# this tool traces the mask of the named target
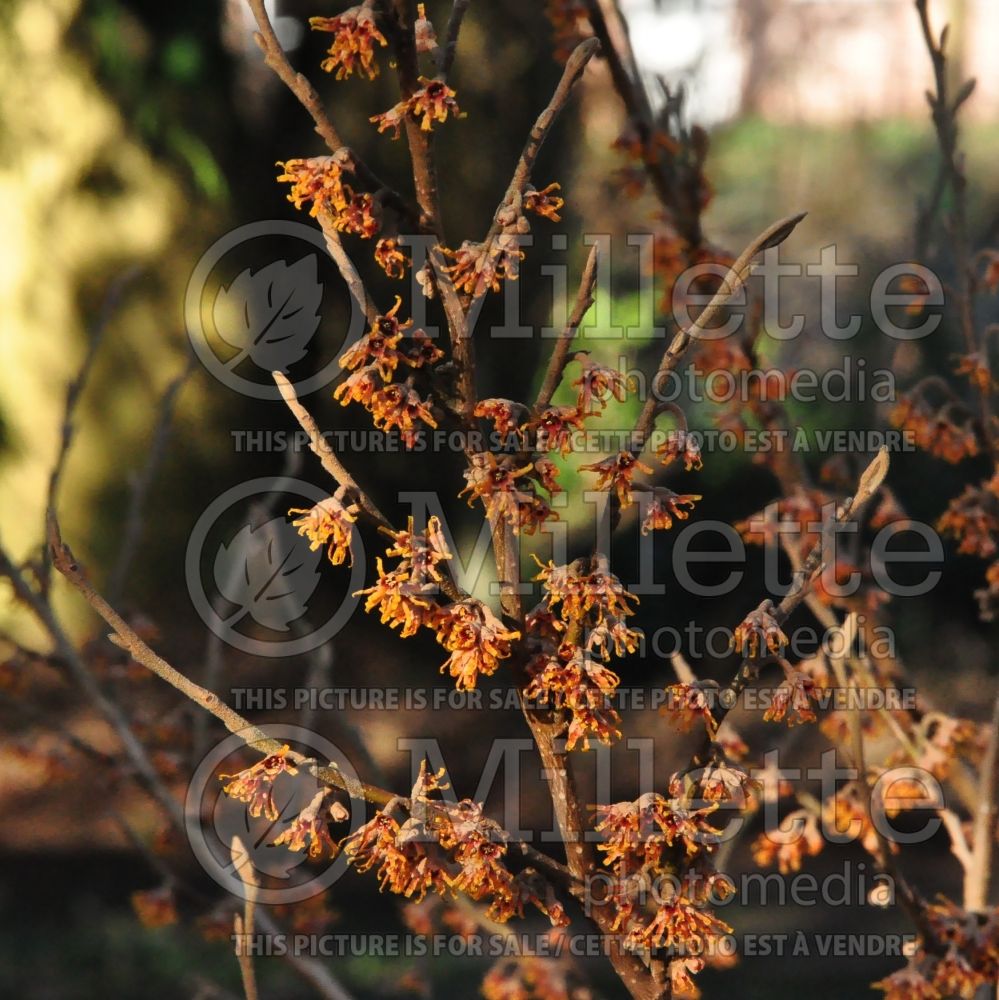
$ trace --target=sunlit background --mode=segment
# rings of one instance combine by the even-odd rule
[[[0,29],[0,535],[18,561],[39,553],[50,473],[59,448],[66,390],[96,336],[101,341],[76,414],[76,435],[56,498],[66,536],[99,583],[116,572],[132,484],[146,465],[160,397],[188,363],[183,294],[197,259],[224,233],[257,219],[299,219],[276,178],[275,161],[323,152],[305,116],[260,61],[244,3],[6,0]],[[915,213],[936,175],[936,152],[924,93],[932,77],[911,0],[625,0],[634,46],[651,94],[683,84],[689,118],[711,131],[707,175],[716,193],[704,219],[711,241],[735,251],[772,219],[804,209],[810,213],[783,252],[788,260],[813,261],[830,242],[862,269],[842,308],[863,313],[867,289],[882,266],[913,257]],[[3,945],[0,986],[7,996],[194,996],[190,973],[201,968],[237,992],[236,968],[226,949],[176,927],[149,933],[134,922],[128,895],[156,881],[82,781],[58,785],[11,748],[0,760]],[[282,405],[239,396],[197,367],[179,392],[174,423],[146,499],[135,560],[116,581],[125,610],[147,616],[163,652],[198,675],[207,637],[184,583],[183,554],[193,523],[213,498],[237,482],[280,472],[285,455],[237,453],[232,430],[291,428]],[[484,234],[529,127],[560,75],[538,0],[472,1],[453,78],[468,119],[440,131],[445,220],[454,245]],[[537,179],[562,182],[571,273],[584,259],[583,233],[624,234],[653,227],[654,205],[623,200],[612,176],[621,161],[610,147],[624,124],[619,102],[600,67],[591,70],[541,158]],[[994,632],[977,622],[972,596],[981,565],[953,559],[942,592],[897,610],[903,655],[930,692],[945,691],[955,710],[977,715],[978,686],[994,652]],[[962,120],[976,238],[987,245],[999,230],[999,59],[999,5],[983,0],[938,0],[934,17],[951,22],[950,50],[955,76],[979,80]],[[407,184],[401,147],[375,135],[366,118],[392,103],[392,76],[335,83],[318,71],[324,40],[305,31],[308,15],[336,13],[340,4],[268,4],[293,62],[315,80],[348,141],[400,188]],[[335,642],[337,684],[437,683],[434,644],[406,644],[358,619]],[[777,492],[767,473],[733,456],[699,478],[709,515],[735,520],[756,511]],[[357,718],[380,769],[406,780],[395,736],[429,729],[456,749],[480,733],[481,721],[381,715]],[[963,474],[919,454],[898,461],[892,482],[914,515],[933,520],[960,486]],[[856,345],[772,345],[772,359],[834,366],[846,350],[894,368],[903,388],[919,360],[883,341],[866,326]],[[459,458],[446,470],[408,467],[404,457],[359,456],[355,472],[388,507],[398,489],[461,482]],[[539,353],[531,345],[484,354],[482,395],[529,395]],[[894,963],[870,960],[846,986],[822,986],[822,970],[802,963],[780,973],[789,996],[806,984],[815,997],[856,995]],[[222,686],[300,681],[304,667],[229,654]],[[705,608],[679,597],[642,604],[648,621],[731,621],[752,599]],[[885,410],[864,403],[833,415],[822,408],[792,410],[802,425],[885,427]],[[636,314],[635,261],[622,252],[614,265],[612,314],[626,324]],[[66,728],[113,744],[88,707],[52,686]],[[398,995],[383,966],[357,959],[344,973],[364,996]],[[785,996],[762,960],[736,972],[741,996]],[[339,409],[326,390],[306,400],[323,426],[363,426],[363,416]],[[392,906],[355,878],[331,908],[348,914],[355,899],[373,900],[369,930]],[[122,791],[114,804],[151,837],[160,824],[142,797]],[[29,645],[45,640],[22,608],[0,608],[0,625]],[[100,635],[77,601],[61,591],[57,602],[81,641]],[[543,324],[549,295],[529,291],[541,254],[525,265],[525,315]],[[2,715],[14,743],[38,738],[32,723],[7,704]],[[286,972],[265,973],[265,996],[307,996]],[[659,685],[669,680],[665,663],[631,666],[626,682]],[[929,352],[943,363],[953,353],[946,324]],[[477,516],[453,501],[455,524],[468,536]],[[160,690],[148,681],[139,699],[155,717]],[[474,996],[475,979],[449,974],[459,995]],[[818,919],[798,912],[763,918],[778,925]],[[710,996],[727,987],[723,972],[703,977]],[[791,291],[788,308],[809,308],[809,292]],[[471,774],[481,762],[474,751],[455,767]],[[494,722],[504,734],[523,723],[514,715]],[[645,344],[635,356],[649,368],[657,348]],[[428,13],[443,22],[448,4],[430,0]],[[321,331],[335,347],[339,333],[331,316]],[[301,474],[320,482],[320,468],[307,458]],[[711,413],[694,409],[692,423],[710,427]]]

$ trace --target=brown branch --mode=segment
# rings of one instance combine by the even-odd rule
[[[123,293],[139,272],[139,267],[130,267],[111,282],[104,296],[97,318],[89,332],[88,345],[82,362],[75,376],[67,385],[60,434],[58,452],[49,477],[46,508],[55,507],[64,470],[75,432],[74,420],[80,399],[112,316],[120,303]],[[48,588],[50,564],[47,551],[43,551],[39,576],[42,593]]]
[[[217,690],[224,665],[225,642],[217,630],[209,629],[206,637],[201,678],[204,686],[209,690]],[[201,760],[208,750],[211,717],[206,713],[194,710],[192,722],[191,761]],[[251,504],[248,513],[251,530],[258,530],[274,513],[279,496],[278,492],[271,492],[263,502]],[[280,479],[296,478],[301,469],[303,456],[301,451],[293,448],[287,450],[280,474]],[[240,561],[233,561],[229,568],[223,593],[229,592],[241,571]]]
[[[823,525],[822,534],[794,575],[792,584],[787,593],[771,613],[778,625],[782,625],[806,598],[823,568],[827,543],[836,525],[845,523],[858,513],[880,486],[886,476],[889,463],[888,452],[883,448],[861,476],[855,495],[846,499],[838,508],[833,518]],[[748,657],[743,659],[733,679],[726,688],[728,695],[719,698],[712,712],[716,729],[732,709],[747,686],[755,678],[761,661]],[[701,748],[692,759],[691,769],[702,767],[709,761],[712,749],[712,740],[708,733]]]
[[[741,288],[745,285],[752,273],[754,259],[759,253],[785,242],[806,213],[800,213],[777,221],[759,234],[743,251],[730,268],[719,288],[694,322],[679,330],[664,352],[657,370],[650,384],[651,389],[633,428],[629,450],[636,457],[640,454],[653,430],[657,416],[664,411],[655,390],[678,366],[689,347],[709,329],[712,322]],[[610,528],[613,533],[620,520],[621,509],[619,496],[615,493],[610,496],[609,508]]]
[[[865,813],[875,833],[877,847],[873,853],[874,860],[881,871],[890,877],[899,894],[902,905],[909,917],[927,940],[933,940],[933,930],[926,917],[925,908],[921,898],[904,877],[893,860],[891,844],[881,825],[873,816],[873,793],[868,779],[864,744],[862,710],[858,699],[857,704],[848,714],[852,756]],[[857,616],[855,612],[848,615],[844,623],[842,649],[838,656],[829,656],[838,684],[845,690],[849,688],[858,690],[857,674],[847,675],[846,662],[858,632]]]
[[[378,316],[379,312],[373,298],[369,293],[360,275],[343,246],[340,234],[333,225],[333,215],[324,207],[317,213],[317,219],[323,232],[324,239],[328,250],[346,284],[351,295],[365,316],[369,326],[373,326]]]
[[[799,213],[774,222],[749,243],[730,268],[718,290],[694,322],[679,330],[666,349],[652,383],[661,382],[675,370],[691,343],[703,336],[710,328],[712,323],[733,297],[746,283],[752,273],[753,261],[757,255],[784,242],[791,234],[799,222],[805,217],[805,213]],[[640,449],[652,430],[658,407],[656,394],[651,392],[643,407],[635,427],[636,446]]]
[[[114,644],[127,651],[135,661],[172,686],[195,704],[207,711],[250,748],[264,755],[280,752],[283,746],[222,701],[219,696],[195,683],[154,652],[91,585],[69,549],[63,542],[55,515],[49,512],[49,542],[55,567],[114,632],[109,638]],[[367,802],[382,807],[393,801],[407,804],[408,800],[376,786],[349,778],[336,768],[322,765],[295,752],[290,752],[287,759],[304,767],[319,781],[329,787],[346,791],[354,800]],[[512,842],[522,855],[546,874],[564,885],[574,886],[576,880],[569,869],[527,844]]]
[[[235,913],[234,920],[235,953],[239,967],[246,1000],[258,1000],[259,996],[250,945],[254,936],[256,904],[260,883],[246,847],[238,836],[233,836],[231,843],[231,855],[233,867],[246,887],[243,914]]]
[[[449,75],[456,55],[458,38],[463,20],[472,0],[454,0],[447,27],[444,45],[439,48],[438,76],[445,82]]]
[[[313,119],[315,130],[322,138],[333,155],[343,163],[349,163],[349,168],[364,185],[382,194],[384,201],[389,204],[404,218],[415,220],[416,214],[399,193],[384,183],[350,147],[346,146],[325,109],[315,88],[307,78],[293,69],[273,28],[263,0],[246,0],[259,29],[254,37],[264,56],[265,63],[287,87]]]
[[[137,779],[160,805],[176,826],[183,827],[183,814],[179,804],[161,780],[143,744],[139,741],[119,705],[104,693],[88,666],[76,650],[57,619],[45,597],[32,589],[4,550],[0,547],[0,575],[10,579],[16,595],[35,615],[49,634],[61,659],[78,685],[114,731],[135,771]],[[61,572],[58,562],[53,558],[52,566]],[[50,524],[54,522],[54,515],[50,514]]]
[[[574,307],[568,321],[567,326],[554,345],[543,382],[534,405],[535,417],[548,406],[563,377],[564,370],[569,360],[569,351],[582,320],[594,302],[594,290],[597,278],[598,260],[598,246],[594,245],[588,257],[582,276]]]
[[[958,146],[957,113],[963,103],[971,96],[975,83],[973,79],[965,82],[955,96],[950,95],[947,78],[946,38],[948,30],[946,26],[938,41],[934,37],[929,17],[927,0],[916,0],[915,4],[923,37],[933,68],[935,91],[927,93],[941,159],[941,169],[931,202],[934,211],[942,196],[943,186],[949,186],[952,194],[949,233],[956,275],[958,320],[966,350],[970,354],[977,352],[981,347],[975,324],[974,307],[975,285],[967,211],[967,181],[962,154]],[[977,385],[983,435],[990,457],[997,458],[997,443],[994,431],[990,385]],[[928,232],[929,220],[919,219],[918,232]]]
[[[273,371],[272,375],[287,406],[309,438],[310,449],[320,460],[323,467],[332,478],[349,492],[358,503],[361,509],[376,526],[391,534],[397,533],[391,523],[357,483],[327,442],[314,419],[298,399],[294,386],[282,373]],[[452,601],[460,601],[468,596],[457,585],[452,575],[444,576],[441,588]]]
[[[988,906],[994,851],[999,787],[999,693],[993,707],[988,739],[981,766],[978,801],[972,815],[972,848],[971,863],[965,875],[964,892],[964,907],[971,912],[984,913]]]
[[[412,116],[406,115],[404,124],[410,155],[417,200],[421,213],[420,225],[435,234],[441,243],[445,243],[437,178],[432,146],[433,138]],[[396,67],[403,99],[409,98],[419,87],[419,69],[414,30],[415,0],[391,0],[394,17],[394,43],[396,51]]]
[[[632,126],[637,132],[643,148],[643,163],[660,202],[666,209],[681,235],[691,247],[699,247],[704,241],[700,218],[700,205],[696,199],[686,199],[680,196],[681,189],[692,185],[683,183],[669,155],[654,149],[651,141],[656,131],[656,124],[652,110],[629,39],[627,25],[616,0],[587,0],[588,17],[609,68],[614,87],[622,101]]]
[[[504,196],[495,214],[493,223],[484,241],[487,254],[506,223],[502,221],[511,207],[518,216],[523,191],[531,179],[531,173],[541,149],[552,127],[568,102],[572,89],[600,47],[596,39],[587,39],[578,45],[567,60],[560,80],[548,104],[538,117],[530,132]]]
[[[108,583],[108,590],[111,600],[115,600],[123,593],[131,565],[142,537],[146,500],[167,446],[175,412],[176,401],[180,391],[197,367],[195,356],[191,352],[181,372],[167,385],[157,408],[157,417],[147,452],[146,460],[139,472],[132,481],[128,508],[122,532],[118,557]],[[56,509],[50,498],[49,509]]]
[[[314,419],[298,399],[294,385],[280,372],[274,371],[272,375],[284,401],[302,429],[308,435],[310,449],[319,459],[325,471],[341,486],[345,487],[359,504],[363,512],[379,527],[394,533],[393,525],[378,508],[368,495],[363,491],[325,439]]]
[[[265,62],[294,95],[313,119],[315,130],[322,138],[332,153],[336,153],[344,147],[344,143],[326,111],[316,90],[307,78],[293,69],[274,30],[265,6],[265,0],[247,0],[258,27],[255,39],[264,56]]]

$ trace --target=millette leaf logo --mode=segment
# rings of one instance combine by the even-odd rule
[[[222,838],[234,839],[239,846],[233,849],[231,863],[220,870],[223,877],[239,871],[245,861],[251,862],[255,871],[279,880],[289,880],[307,858],[306,854],[297,854],[274,847],[273,843],[285,830],[308,803],[308,798],[290,791],[279,804],[279,817],[272,821],[251,819],[247,807],[231,808],[240,805],[220,796],[215,805],[213,820],[215,832]]]
[[[320,580],[318,566],[323,553],[310,550],[308,541],[298,534],[284,519],[279,517],[257,527],[246,525],[227,544],[221,543],[214,562],[214,578],[220,594],[238,609],[226,618],[225,625],[233,627],[247,615],[260,626],[279,632],[288,632],[290,625],[306,613],[308,603]]]
[[[228,285],[218,291],[213,307],[214,323],[221,339],[239,351],[224,364],[233,371],[247,356],[264,371],[284,371],[304,357],[309,343],[319,326],[319,310],[323,295],[323,284],[318,278],[316,254],[310,254],[291,264],[278,260],[254,272],[247,268]]]

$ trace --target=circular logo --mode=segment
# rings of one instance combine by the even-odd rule
[[[290,904],[316,896],[331,886],[345,871],[349,862],[342,853],[317,863],[306,850],[290,851],[286,844],[274,844],[326,786],[300,765],[294,774],[283,771],[272,778],[268,789],[278,818],[251,817],[248,803],[224,794],[225,781],[219,775],[232,775],[247,769],[246,740],[243,733],[230,734],[203,757],[190,781],[184,807],[185,827],[190,844],[198,861],[215,882],[235,896],[246,899],[247,889],[240,872],[250,863],[258,886],[252,895],[264,905]],[[321,764],[336,768],[350,785],[358,782],[358,776],[349,759],[334,744],[310,730],[294,725],[264,725],[245,735],[252,740],[258,730]],[[367,821],[363,802],[352,800],[347,833],[339,833],[337,838],[355,833]],[[328,809],[333,800],[331,789],[321,808]]]
[[[270,375],[274,370],[287,374],[301,397],[328,385],[339,375],[338,352],[317,371],[296,378],[294,368],[305,359],[321,321],[324,286],[319,274],[319,262],[331,259],[321,230],[290,220],[264,220],[239,227],[216,240],[196,263],[185,292],[185,325],[191,345],[202,364],[218,381],[237,392],[257,399],[278,400],[281,396]],[[347,295],[349,312],[345,347],[358,339],[367,327],[365,316],[352,295]],[[298,252],[296,240],[320,251]],[[236,262],[227,268],[221,267],[224,257]],[[228,282],[215,273],[228,271]]]
[[[261,657],[291,657],[309,652],[329,641],[348,622],[360,599],[353,595],[365,585],[365,558],[360,534],[354,527],[351,532],[352,559],[346,590],[333,607],[316,596],[325,557],[324,547],[313,550],[308,539],[299,534],[286,515],[289,508],[309,509],[330,495],[309,482],[290,478],[257,478],[232,487],[209,504],[190,533],[185,558],[185,573],[190,600],[207,628],[231,647]]]

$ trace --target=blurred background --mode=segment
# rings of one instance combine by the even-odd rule
[[[0,444],[2,545],[17,562],[38,556],[49,477],[59,448],[66,391],[98,330],[102,338],[76,414],[77,432],[57,496],[65,535],[100,585],[115,576],[131,492],[156,436],[158,401],[187,363],[183,294],[196,262],[218,238],[241,225],[267,219],[309,221],[286,201],[274,162],[324,152],[303,111],[262,64],[243,2],[7,0],[0,24]],[[861,270],[840,301],[842,310],[866,315],[869,286],[883,266],[913,258],[916,207],[932,186],[938,158],[924,94],[932,78],[911,0],[623,0],[638,59],[654,94],[656,76],[686,88],[688,118],[708,129],[711,145],[705,171],[715,193],[703,220],[712,243],[736,252],[767,223],[795,211],[810,213],[782,252],[785,260],[809,262],[830,242]],[[5,694],[1,759],[0,991],[30,997],[192,996],[195,971],[238,993],[238,975],[226,942],[207,942],[188,923],[147,930],[136,921],[129,897],[161,881],[114,820],[116,810],[152,842],[163,823],[145,798],[122,783],[107,801],[76,765],[59,774],[26,750],[59,741]],[[165,657],[201,677],[208,635],[188,596],[183,556],[192,527],[213,498],[247,479],[280,474],[287,454],[236,450],[233,430],[291,430],[283,404],[239,395],[195,365],[176,398],[175,417],[145,498],[134,560],[113,580],[124,611],[142,620]],[[484,234],[531,124],[559,78],[550,29],[535,0],[471,3],[452,79],[467,118],[437,130],[446,222],[452,246]],[[590,69],[543,153],[534,179],[562,183],[570,276],[585,260],[584,233],[609,233],[623,248],[625,234],[656,228],[654,203],[624,200],[613,173],[624,163],[611,147],[625,121],[603,65]],[[949,551],[943,582],[931,595],[892,607],[901,655],[925,691],[961,714],[980,719],[983,684],[994,685],[995,630],[978,621],[973,596],[983,565]],[[976,244],[992,245],[999,222],[999,61],[999,7],[984,0],[940,0],[931,6],[935,24],[952,23],[949,47],[955,78],[976,77],[979,83],[961,118]],[[460,794],[470,795],[489,747],[481,732],[523,736],[527,727],[511,713],[357,712],[314,720],[326,735],[349,742],[358,734],[390,787],[406,788],[408,763],[396,738],[432,734],[440,738]],[[318,69],[328,37],[305,31],[307,16],[339,13],[340,4],[269,4],[292,61],[315,81],[347,141],[397,187],[408,190],[403,146],[376,135],[366,119],[393,104],[394,75],[336,83]],[[331,646],[336,686],[439,685],[437,647],[421,638],[407,644],[358,613]],[[709,997],[738,979],[742,996],[856,996],[900,963],[872,957],[837,966],[837,983],[820,962],[749,960],[735,973],[707,971],[700,979]],[[894,370],[901,389],[957,350],[947,316],[923,352],[897,352],[869,321],[849,345],[806,337],[762,352],[773,363],[835,368],[846,353]],[[400,515],[397,492],[453,483],[448,510],[460,540],[473,541],[479,515],[459,501],[461,455],[434,462],[357,454],[349,464],[384,509]],[[724,455],[684,480],[684,490],[706,495],[698,513],[731,521],[747,517],[778,494],[774,477],[742,455]],[[190,715],[156,681],[133,679],[107,646],[104,678],[144,722],[149,742],[183,758]],[[948,466],[922,454],[904,454],[894,461],[890,484],[913,516],[932,521],[983,465]],[[674,591],[643,599],[639,626],[732,623],[763,595],[747,591],[708,603]],[[481,350],[480,394],[529,398],[539,381],[540,344],[527,340]],[[61,727],[113,749],[113,736],[56,671],[47,669],[16,695],[59,715]],[[796,908],[725,917],[745,927],[907,930],[901,916]],[[399,925],[393,900],[378,896],[374,878],[346,877],[329,902],[334,925],[355,931]],[[226,649],[219,688],[301,684],[309,669],[303,658],[274,662]],[[790,408],[801,427],[885,428],[888,408],[867,402]],[[360,997],[399,995],[403,966],[358,957],[337,962],[337,973]],[[624,325],[637,318],[637,257],[621,251],[613,257],[611,316]],[[521,283],[525,323],[543,325],[551,311],[549,282],[536,280],[546,254],[528,252]],[[342,343],[343,290],[331,272],[332,295],[318,337],[317,369]],[[487,964],[453,962],[434,967],[434,987],[472,997]],[[365,427],[365,414],[338,407],[324,390],[304,400],[323,427]],[[100,632],[75,598],[57,589],[57,605],[76,641],[100,643]],[[47,641],[24,609],[11,602],[0,610],[3,631],[31,648]],[[673,680],[668,664],[652,656],[623,665],[624,684],[658,687]],[[284,966],[263,962],[264,996],[310,996]],[[534,772],[525,782],[538,828],[550,822],[544,790]],[[818,319],[812,286],[788,293],[787,308]],[[626,733],[659,735],[661,719],[626,715]],[[652,368],[662,343],[628,342],[636,363]],[[702,677],[726,677],[731,661],[709,658],[694,665]],[[616,361],[620,344],[587,334],[602,360]],[[656,762],[665,777],[689,747],[681,742]],[[692,427],[712,426],[709,405],[689,409]],[[958,873],[944,858],[937,888],[953,888]],[[430,0],[427,10],[441,31],[449,5]],[[321,485],[319,465],[305,455],[300,475]],[[628,405],[609,413],[607,426],[628,426]],[[624,547],[618,555],[624,580],[634,553]],[[573,509],[569,523],[583,531],[585,512]],[[598,969],[607,996],[618,988]],[[494,296],[483,323],[500,313]]]

